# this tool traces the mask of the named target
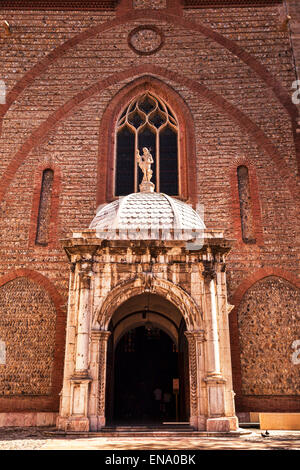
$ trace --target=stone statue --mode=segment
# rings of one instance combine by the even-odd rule
[[[138,148],[136,152],[137,160],[137,161],[143,173],[143,178],[142,183],[149,183],[151,180],[153,172],[151,168],[151,164],[155,163],[150,152],[145,146],[143,149],[143,155],[141,156]]]

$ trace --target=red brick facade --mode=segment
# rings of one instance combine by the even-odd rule
[[[57,410],[63,371],[62,364],[69,269],[68,260],[58,241],[72,231],[88,227],[99,204],[111,201],[114,170],[115,123],[118,113],[145,86],[161,96],[177,115],[182,130],[180,142],[182,197],[194,205],[198,202],[204,204],[206,227],[223,228],[228,238],[237,240],[228,258],[227,272],[230,301],[236,308],[230,313],[233,369],[237,411],[300,411],[300,395],[243,396],[238,323],[239,308],[244,296],[254,283],[269,276],[284,278],[296,289],[299,285],[299,261],[295,242],[298,229],[298,205],[297,180],[300,157],[300,135],[297,131],[298,109],[292,101],[292,83],[299,77],[300,51],[298,29],[300,14],[296,1],[289,1],[295,26],[282,27],[287,14],[285,1],[210,2],[204,0],[180,2],[167,0],[164,8],[142,8],[129,1],[114,2],[104,1],[79,9],[72,5],[54,9],[54,2],[41,2],[40,8],[30,10],[26,1],[6,1],[0,10],[0,80],[4,80],[7,92],[6,102],[0,105],[0,221],[1,227],[0,268],[0,285],[16,277],[28,277],[44,287],[54,303],[57,313],[53,385],[50,397],[0,397],[0,410]],[[36,246],[35,241],[42,172],[49,168],[55,172],[51,199],[50,240],[48,246]],[[236,170],[239,165],[246,165],[248,171],[256,244],[246,244],[242,240]],[[137,54],[128,43],[131,32],[143,25],[161,33],[164,43],[152,54]],[[299,366],[290,364],[291,372],[299,375]],[[4,21],[9,22],[9,33],[4,27]],[[284,337],[284,331],[271,333]]]

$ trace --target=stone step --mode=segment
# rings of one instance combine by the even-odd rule
[[[154,425],[109,425],[103,428],[101,432],[133,432],[131,431],[138,432],[153,432],[151,431],[160,432],[172,432],[176,431],[187,432],[194,432],[194,428],[188,424],[179,425],[177,424],[169,425],[158,425],[160,426]]]
[[[132,438],[174,438],[187,437],[191,438],[202,437],[237,437],[248,434],[252,434],[252,431],[243,429],[239,429],[238,431],[224,432],[213,432],[189,430],[180,430],[142,429],[124,427],[124,429],[114,430],[105,428],[101,431],[90,432],[60,431],[44,431],[45,435],[53,437],[55,436],[60,437],[65,436],[77,438],[92,438],[103,437],[107,438],[111,437]]]

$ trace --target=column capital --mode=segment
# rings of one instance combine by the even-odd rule
[[[109,338],[111,334],[111,332],[107,330],[92,330],[91,333],[91,337],[92,341],[108,341]]]
[[[79,280],[80,278],[80,283],[82,288],[89,289],[90,287],[92,272],[88,270],[81,270],[78,272]]]
[[[212,280],[216,278],[216,273],[215,264],[211,261],[203,261],[203,265],[204,269],[202,272],[202,275],[206,281],[210,282]]]
[[[192,341],[194,340],[199,342],[203,342],[206,341],[206,334],[205,330],[194,330],[192,331],[185,331],[184,333],[188,341]]]
[[[82,370],[84,371],[75,371],[73,375],[70,379],[70,380],[72,383],[76,383],[78,384],[87,382],[88,383],[92,381],[92,378],[91,378],[86,370]]]
[[[204,378],[203,380],[209,385],[225,384],[228,381],[220,374],[211,374]]]

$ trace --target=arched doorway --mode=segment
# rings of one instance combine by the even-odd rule
[[[175,344],[169,336],[160,329],[148,325],[135,328],[127,332],[120,340],[116,348],[115,355],[114,382],[114,422],[120,422],[149,423],[153,422],[176,421],[176,398],[173,393],[173,379],[178,379],[178,352]]]
[[[108,345],[107,366],[107,386],[106,399],[107,423],[128,425],[132,424],[143,425],[182,422],[189,422],[189,370],[187,340],[184,334],[186,329],[184,320],[176,307],[164,298],[154,294],[142,294],[129,299],[117,309],[110,323],[111,334]]]

